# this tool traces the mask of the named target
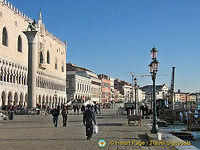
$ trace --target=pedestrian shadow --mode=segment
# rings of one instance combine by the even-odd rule
[[[122,126],[124,124],[120,123],[99,123],[98,126]]]
[[[69,122],[84,122],[81,120],[69,120],[71,121],[66,121]]]
[[[145,142],[145,145],[143,146],[148,146],[148,143],[145,135],[143,134],[138,134],[139,139],[140,137],[141,142]]]
[[[79,139],[75,138],[77,139],[73,138],[69,138],[57,139],[49,139],[51,138],[47,139],[49,138],[45,139],[41,139],[37,138],[39,139],[35,138],[34,139],[30,139],[20,138],[22,139],[18,138],[14,139],[15,138],[11,139],[13,138],[8,138],[6,139],[0,139],[0,141],[67,141],[65,140],[74,141],[80,141],[85,140],[83,141],[87,140],[85,138]]]
[[[124,133],[129,132],[133,132],[131,133],[139,132],[134,130],[129,131],[127,130],[125,131],[121,130],[123,131],[119,130],[115,130],[115,132],[122,132]]]
[[[96,119],[104,119],[108,117],[103,117],[99,116],[101,117],[96,117]]]
[[[34,128],[37,129],[35,128],[41,129],[45,128],[45,129],[49,128],[53,128],[55,127],[43,126],[42,127],[36,126],[32,127],[28,126],[29,127],[22,126],[24,127],[1,127],[0,130],[11,129],[30,129]]]
[[[97,116],[109,116],[111,115],[107,115],[105,114],[106,115],[101,114],[97,114]]]

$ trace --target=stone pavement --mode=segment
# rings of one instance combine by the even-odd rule
[[[34,116],[15,116],[14,120],[0,121],[0,149],[5,150],[69,150],[124,150],[124,149],[128,150],[137,149],[146,150],[163,149],[161,150],[175,149],[174,147],[168,146],[139,146],[144,139],[144,133],[150,131],[150,128],[146,125],[144,123],[142,127],[136,126],[127,126],[127,122],[126,118],[120,117],[113,117],[110,110],[103,109],[101,114],[96,116],[99,129],[99,133],[93,136],[93,140],[86,140],[85,132],[85,128],[82,123],[82,115],[78,115],[70,114],[68,120],[67,127],[63,128],[62,125],[61,115],[59,119],[59,124],[57,128],[53,126],[52,119],[51,115],[43,116],[44,115]],[[99,139],[106,139],[107,144],[104,148],[100,148],[97,143]],[[126,140],[127,143],[118,143]]]

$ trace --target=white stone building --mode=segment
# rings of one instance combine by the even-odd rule
[[[123,84],[125,85],[122,87],[124,91],[124,95],[126,103],[128,101],[130,101],[132,100],[132,93],[131,95],[132,91],[132,86],[127,84]]]
[[[156,85],[156,99],[165,99],[167,98],[168,88],[166,84],[161,84],[163,85]],[[148,101],[151,101],[152,99],[153,86],[151,85],[147,85],[142,87],[141,86],[141,90],[145,92],[146,98],[144,98]]]
[[[101,103],[101,81],[95,73],[90,71],[86,71],[87,75],[90,77],[91,83],[91,99],[92,101],[97,103]]]
[[[69,63],[67,63],[67,72],[66,70],[67,78],[66,85],[67,95],[67,99],[68,101],[72,101],[76,100],[80,102],[79,103],[85,102],[86,100],[90,100],[91,98],[91,81],[89,76],[88,76],[86,71],[90,71],[89,70],[81,67],[79,67],[73,64]]]
[[[9,105],[27,105],[27,101],[28,97],[27,93],[28,65],[28,41],[25,34],[23,33],[27,28],[30,22],[34,21],[33,20],[8,2],[4,0],[0,0],[0,66],[0,106]],[[60,40],[45,29],[45,25],[42,21],[42,16],[41,12],[40,12],[36,26],[38,31],[36,35],[36,39],[37,61],[37,71],[35,79],[36,81],[36,103],[39,105],[52,106],[64,104],[66,101],[66,71],[65,67],[66,61],[66,48],[65,43]]]

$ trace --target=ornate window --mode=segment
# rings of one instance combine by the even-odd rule
[[[43,64],[44,59],[43,58],[43,54],[44,53],[40,52],[40,63]]]
[[[7,46],[8,46],[8,37],[7,30],[4,26],[2,34],[2,45]]]
[[[22,52],[22,39],[20,35],[18,37],[18,43],[17,48],[18,52]]]
[[[50,64],[50,55],[48,50],[47,53],[47,63]]]

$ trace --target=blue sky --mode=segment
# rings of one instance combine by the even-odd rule
[[[169,76],[163,76],[157,77],[157,84],[165,83],[169,86],[171,78],[172,66],[176,66],[175,79],[175,90],[180,89],[187,92],[195,92],[200,91],[200,15],[200,1],[198,0],[136,0],[61,0],[57,1],[51,0],[10,0],[10,2],[29,16],[38,19],[39,10],[42,9],[43,13],[43,19],[46,24],[47,29],[62,40],[68,40],[67,61],[90,69],[98,73],[103,73],[115,78],[131,82],[130,72],[137,74],[149,74],[150,54],[151,49],[155,45],[159,51],[158,54],[158,59],[160,66],[158,74],[168,74]],[[152,80],[149,76],[144,78],[139,78],[138,82],[141,86],[147,84],[152,84]]]

